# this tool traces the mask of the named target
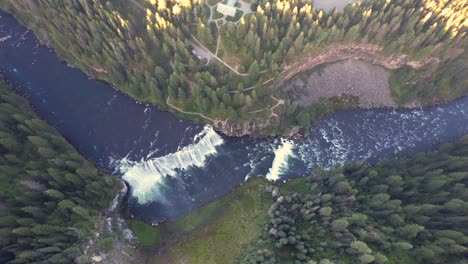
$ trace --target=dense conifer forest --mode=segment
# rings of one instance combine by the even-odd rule
[[[16,14],[25,23],[32,23],[41,38],[40,29],[45,29],[48,37],[41,37],[69,62],[95,77],[109,81],[124,92],[140,101],[155,103],[161,108],[174,110],[173,105],[187,111],[203,113],[207,118],[201,118],[199,114],[185,116],[212,124],[227,120],[236,123],[257,119],[270,119],[269,126],[273,133],[290,130],[294,126],[305,127],[330,111],[356,105],[337,98],[314,105],[309,109],[298,106],[290,95],[281,88],[284,78],[307,58],[318,55],[339,45],[349,48],[351,53],[364,48],[360,45],[372,45],[378,51],[370,52],[368,60],[376,62],[385,57],[397,62],[403,58],[411,65],[392,71],[391,85],[395,101],[400,104],[416,101],[424,105],[446,101],[467,94],[467,55],[466,20],[468,5],[464,0],[373,0],[347,6],[342,12],[336,9],[326,12],[315,8],[311,0],[301,1],[262,0],[251,2],[251,12],[235,22],[229,22],[219,25],[212,21],[209,5],[200,0],[181,0],[177,1],[155,0],[145,1],[40,0],[36,1],[11,1],[4,8]],[[205,46],[212,54],[211,59],[197,58],[193,49],[197,46]],[[284,105],[274,108],[275,96],[286,99]]]
[[[468,231],[467,227],[468,207],[468,134],[462,140],[440,146],[435,151],[390,158],[373,165],[358,161],[341,164],[329,169],[318,168],[310,174],[278,184],[271,183],[262,177],[253,177],[229,194],[195,210],[177,221],[168,221],[156,226],[145,225],[142,221],[133,220],[131,224],[135,235],[141,243],[135,263],[159,263],[163,260],[168,263],[233,263],[258,264],[262,263],[293,264],[346,264],[367,263],[412,264],[416,263],[433,264],[464,264],[468,258]]]
[[[326,12],[315,8],[312,0],[246,0],[251,11],[220,23],[212,21],[215,0],[35,0],[5,0],[0,6],[28,26],[63,59],[93,77],[107,81],[135,99],[220,128],[223,123],[241,124],[256,121],[264,123],[262,134],[285,134],[298,127],[306,129],[326,113],[359,105],[359,98],[344,95],[320,100],[308,107],[301,106],[293,93],[284,89],[284,82],[309,69],[299,70],[313,58],[327,57],[312,67],[320,67],[340,59],[341,55],[354,55],[365,61],[386,67],[390,73],[389,82],[394,101],[400,106],[415,102],[419,105],[429,105],[448,101],[468,94],[468,43],[467,32],[468,2],[464,0],[371,0]],[[465,263],[468,258],[468,135],[458,142],[444,145],[432,152],[388,159],[372,165],[359,161],[343,164],[330,169],[318,168],[310,175],[279,186],[262,179],[252,179],[227,196],[195,210],[184,218],[151,226],[137,220],[129,222],[141,245],[131,257],[138,263],[152,263],[141,260],[177,257],[201,264],[209,257],[216,263],[324,264],[337,263]],[[117,191],[117,179],[101,173],[50,126],[36,116],[26,101],[15,94],[4,81],[0,81],[0,263],[89,263],[87,246]],[[106,240],[106,249],[113,251],[112,241],[127,245],[115,236]],[[162,257],[153,251],[155,246],[166,246]]]
[[[110,204],[117,192],[117,178],[104,175],[96,170],[92,164],[86,160],[54,129],[35,115],[25,100],[16,95],[4,81],[0,81],[0,263],[72,263],[76,260],[79,264],[87,243],[96,230],[98,218]]]
[[[466,224],[468,220],[468,136],[459,142],[442,146],[439,150],[428,153],[420,153],[408,159],[392,159],[383,161],[374,166],[367,165],[362,162],[355,162],[337,166],[332,170],[317,169],[307,180],[307,187],[301,191],[291,192],[282,192],[276,187],[268,187],[274,201],[268,212],[269,218],[258,238],[250,243],[242,252],[238,263],[428,263],[466,263],[468,256],[468,230]]]

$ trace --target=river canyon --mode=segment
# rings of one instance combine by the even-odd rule
[[[22,26],[9,14],[0,10],[0,71],[20,95],[27,99],[40,117],[56,128],[79,152],[101,169],[124,179],[132,187],[127,206],[131,214],[149,223],[180,217],[197,207],[228,193],[251,177],[266,177],[271,180],[282,181],[309,174],[317,166],[331,167],[342,162],[357,160],[374,163],[381,159],[430,150],[441,144],[456,140],[468,132],[468,97],[462,98],[447,104],[425,108],[396,110],[392,108],[364,109],[353,109],[334,113],[324,118],[301,139],[296,141],[284,138],[260,139],[226,137],[216,132],[213,128],[179,118],[172,113],[161,111],[154,107],[136,102],[107,83],[91,79],[79,70],[71,67],[61,61],[51,49],[41,45],[32,32]]]

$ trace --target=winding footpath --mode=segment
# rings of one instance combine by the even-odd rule
[[[192,115],[196,115],[208,120],[209,120],[214,123],[215,123],[215,120],[202,114],[203,113],[193,112],[189,112],[182,110],[182,109],[175,106],[170,103],[170,97],[167,97],[166,104],[173,108],[174,109],[182,113]]]
[[[191,33],[192,40],[194,41],[194,45],[195,44],[204,50],[213,58],[217,60],[228,68],[235,73],[240,76],[249,76],[249,74],[245,73],[241,73],[239,72],[224,61],[215,54],[214,54],[205,46],[194,36]],[[146,11],[146,8],[140,3],[136,0],[130,0],[130,2],[143,11]],[[219,38],[218,40],[218,45],[219,43]]]
[[[285,101],[282,99],[278,99],[272,95],[271,98],[276,101],[277,101],[277,104],[272,107],[271,108],[271,116],[275,116],[275,117],[279,118],[277,114],[275,112],[274,114],[274,109],[279,106],[282,105],[284,105]]]
[[[228,93],[232,94],[240,92],[246,92],[254,89],[256,87],[254,86],[250,86],[252,87],[245,88],[241,90],[228,91]],[[262,83],[264,85],[274,80],[274,77],[271,78],[267,80]]]
[[[219,49],[220,44],[221,36],[220,32],[218,32],[217,45],[215,55],[217,56]]]
[[[251,76],[247,73],[241,73],[239,72],[217,56],[218,51],[221,37],[219,33],[218,37],[216,50],[216,54],[213,53],[204,45],[191,33],[191,37],[193,41],[192,44],[194,44],[205,51],[207,53],[213,58],[217,60],[239,76]],[[229,118],[224,121],[220,121],[219,119],[215,119],[208,117],[201,113],[197,112],[193,112],[185,111],[175,106],[170,103],[170,97],[167,97],[166,104],[172,108],[184,114],[192,115],[196,115],[210,121],[215,125],[219,122],[226,123]],[[280,105],[284,104],[284,100],[275,98],[274,96],[270,96],[278,103],[276,105],[270,108],[272,112],[271,116],[275,116],[278,117],[278,115],[274,113],[274,109]],[[146,8],[140,3],[136,0],[130,0],[130,2],[143,11],[146,11]],[[255,88],[254,86],[243,89],[241,92],[249,91]],[[266,110],[264,109],[248,112],[252,114],[261,112]],[[261,84],[267,84],[275,78],[270,78]],[[235,93],[240,91],[230,91],[227,93]],[[265,70],[259,73],[264,73],[268,70]]]
[[[271,113],[270,117],[274,116],[275,117],[279,118],[279,117],[275,112],[274,114],[274,109],[281,105],[284,105],[285,101],[282,99],[278,99],[272,95],[271,98],[277,102],[274,106],[270,107]],[[269,108],[263,108],[265,109],[261,109],[253,111],[247,112],[250,114],[259,113],[264,111]]]

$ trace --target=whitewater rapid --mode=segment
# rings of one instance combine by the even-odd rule
[[[204,129],[202,125],[178,118],[171,113],[158,110],[155,106],[139,104],[106,83],[93,80],[77,69],[68,67],[48,48],[40,45],[34,34],[23,27],[10,15],[0,10],[0,36],[12,36],[0,43],[0,71],[18,92],[26,97],[38,115],[58,130],[79,152],[102,170],[122,177],[129,182],[134,194],[128,198],[128,209],[131,214],[147,222],[158,222],[164,219],[181,217],[195,208],[221,197],[245,182],[246,178],[267,176],[281,181],[310,174],[313,169],[318,166],[329,168],[346,161],[361,160],[372,164],[382,159],[397,155],[401,157],[418,152],[431,150],[441,144],[453,141],[468,133],[468,96],[444,105],[418,109],[356,109],[336,112],[323,118],[299,141],[294,142],[293,150],[295,158],[283,154],[288,148],[279,139],[222,138],[209,128],[195,138],[195,134]]]
[[[174,153],[169,154],[164,156],[138,162],[129,161],[126,157],[120,161],[120,170],[123,174],[123,179],[129,183],[132,189],[132,195],[137,199],[140,204],[145,204],[157,200],[164,203],[164,197],[160,195],[160,188],[164,186],[165,177],[177,177],[177,170],[186,170],[192,167],[203,167],[208,157],[217,153],[216,147],[222,145],[224,142],[221,136],[217,134],[211,126],[205,126],[202,132],[196,135],[193,141],[194,143],[183,148]]]
[[[281,139],[282,144],[274,151],[274,159],[271,167],[266,177],[269,181],[275,181],[279,180],[281,175],[283,171],[288,169],[288,161],[290,157],[295,157],[294,151],[294,142],[290,140],[285,139]]]

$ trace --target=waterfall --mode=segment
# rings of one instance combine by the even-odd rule
[[[293,152],[294,144],[291,140],[281,139],[282,143],[274,152],[275,156],[272,166],[269,171],[269,172],[266,177],[269,180],[274,181],[278,180],[284,169],[287,169],[288,165],[288,161],[289,157],[293,157],[295,156]]]
[[[158,195],[158,189],[164,184],[163,179],[168,176],[173,177],[177,177],[177,170],[186,170],[192,167],[203,167],[208,156],[216,154],[216,147],[224,143],[221,136],[216,133],[211,126],[205,126],[204,130],[194,137],[194,143],[183,148],[174,153],[148,160],[139,162],[132,162],[122,158],[120,169],[124,173],[123,177],[130,185],[132,189],[132,195],[137,198],[139,203],[144,204],[158,199],[164,199]],[[195,143],[198,138],[199,140]]]

